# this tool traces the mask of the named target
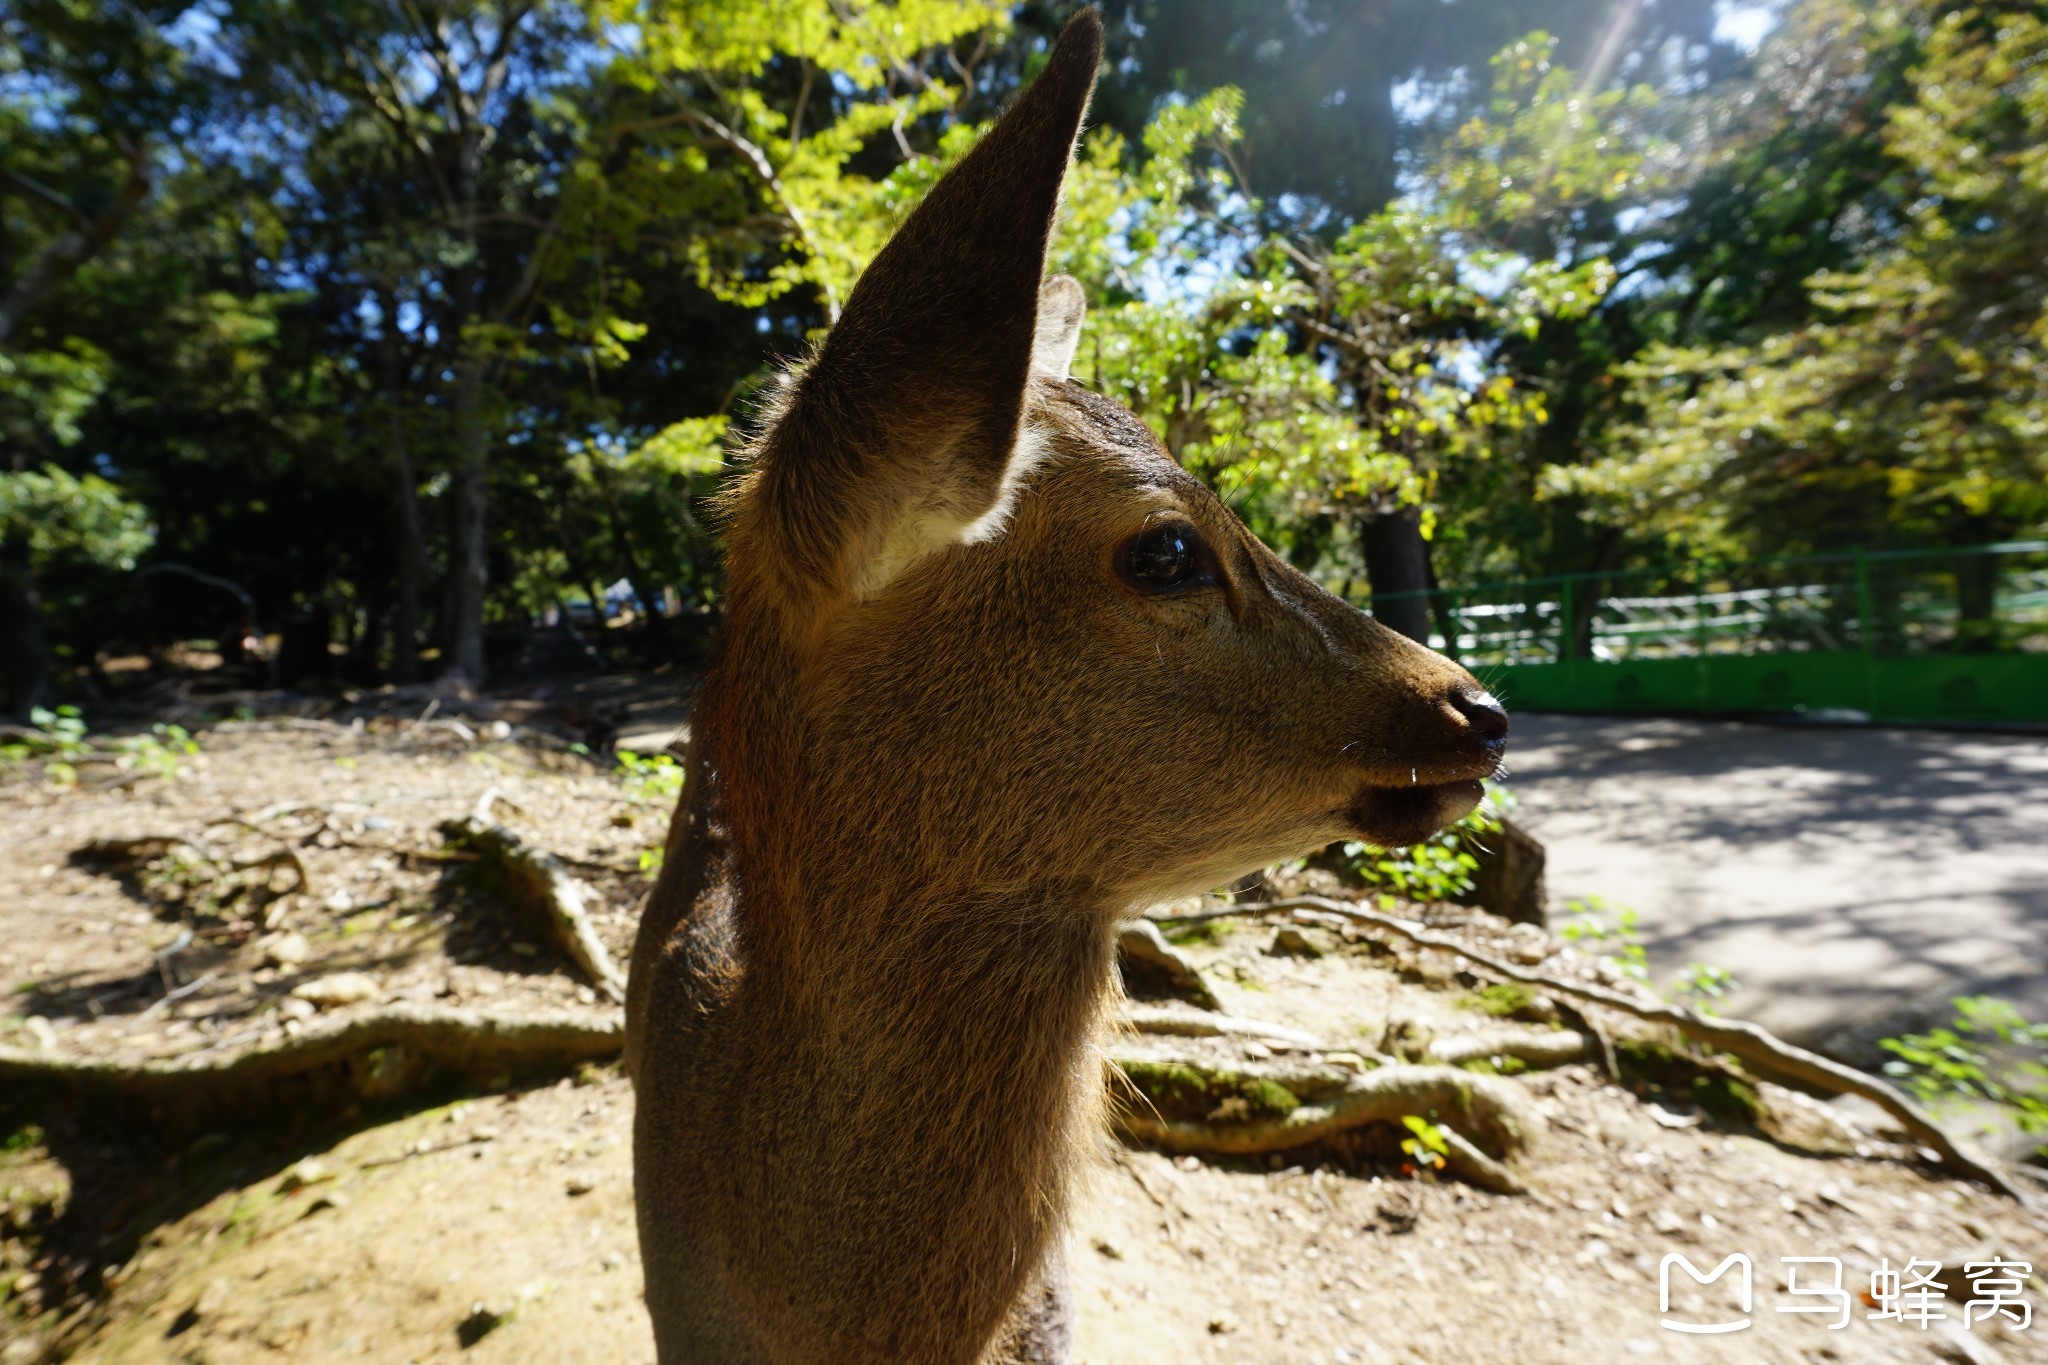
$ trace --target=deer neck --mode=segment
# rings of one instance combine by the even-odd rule
[[[743,966],[739,1017],[751,1058],[743,1097],[765,1158],[744,1177],[759,1226],[805,1283],[864,1322],[897,1324],[883,1358],[921,1358],[919,1343],[956,1340],[964,1324],[997,1325],[1042,1266],[1065,1212],[1069,1183],[1100,1112],[1100,1066],[1091,1043],[1113,992],[1113,906],[1087,880],[1040,869],[991,883],[948,864],[975,830],[934,828],[929,804],[847,811],[848,793],[806,770],[805,752],[827,761],[831,747],[787,728],[793,699],[756,686],[736,707],[714,704],[711,771],[732,843],[732,925]],[[792,677],[795,671],[749,666],[746,678]]]

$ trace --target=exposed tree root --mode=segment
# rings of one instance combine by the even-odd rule
[[[0,1046],[0,1086],[41,1092],[163,1130],[186,1133],[335,1112],[361,1102],[384,1102],[419,1093],[479,1086],[494,1088],[614,1058],[624,1045],[621,1016],[556,1013],[508,1016],[420,1005],[394,1005],[367,1015],[313,1023],[294,1038],[234,1055],[145,1062],[68,1058]]]
[[[1762,1027],[1745,1021],[1704,1017],[1676,1006],[1638,999],[1603,987],[1570,981],[1506,962],[1401,919],[1322,897],[1302,896],[1240,906],[1198,918],[1217,918],[1224,914],[1269,914],[1308,909],[1421,946],[1456,954],[1483,971],[1674,1028],[1688,1038],[1825,1093],[1858,1095],[1881,1107],[1916,1142],[1933,1151],[1950,1170],[2024,1203],[2028,1193],[1995,1164],[1964,1149],[1921,1107],[1881,1079],[1781,1041]]]
[[[475,872],[484,883],[566,955],[609,1000],[622,1004],[625,998],[624,981],[590,923],[584,906],[588,892],[553,853],[526,844],[503,825],[488,820],[488,794],[476,813],[464,819],[444,821],[440,829],[451,848],[476,855]]]
[[[1559,1066],[1585,1058],[1594,1046],[1586,1036],[1571,1030],[1515,1029],[1489,1030],[1436,1037],[1427,1050],[1428,1059],[1445,1065],[1458,1066],[1495,1058],[1511,1058],[1534,1067]]]
[[[1119,965],[1127,987],[1135,993],[1164,994],[1185,1000],[1205,1010],[1220,1011],[1220,1003],[1206,980],[1190,959],[1166,941],[1156,925],[1148,920],[1138,920],[1123,926],[1119,931],[1118,946]]]
[[[1450,1173],[1490,1189],[1521,1194],[1527,1187],[1485,1147],[1510,1157],[1531,1147],[1544,1125],[1528,1096],[1514,1082],[1448,1067],[1395,1065],[1359,1073],[1336,1067],[1278,1064],[1225,1067],[1115,1053],[1111,1059],[1127,1095],[1116,1122],[1124,1136],[1168,1152],[1215,1156],[1257,1156],[1302,1147],[1369,1123],[1399,1124],[1408,1115],[1426,1118],[1446,1134]]]
[[[1134,1031],[1147,1034],[1188,1037],[1236,1037],[1275,1041],[1302,1048],[1330,1051],[1331,1045],[1304,1031],[1262,1021],[1238,1018],[1208,1011],[1134,1004],[1127,1008],[1127,1020]]]

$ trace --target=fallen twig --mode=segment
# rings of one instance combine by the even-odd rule
[[[134,1031],[173,1003],[191,996],[218,978],[218,973],[208,973],[185,985],[169,990],[135,1017],[128,1025],[126,1031]]]
[[[1947,1167],[2024,1203],[2026,1196],[2020,1186],[1994,1165],[1963,1150],[1925,1110],[1883,1080],[1782,1041],[1758,1025],[1744,1021],[1704,1017],[1677,1006],[1641,1000],[1601,987],[1573,982],[1503,961],[1405,920],[1318,896],[1300,896],[1232,908],[1229,913],[1269,914],[1299,909],[1315,910],[1394,935],[1419,946],[1457,954],[1483,970],[1505,978],[1585,1000],[1648,1022],[1670,1025],[1688,1037],[1831,1094],[1853,1094],[1871,1101],[1891,1116],[1914,1141],[1935,1152]]]

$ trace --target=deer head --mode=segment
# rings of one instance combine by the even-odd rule
[[[735,506],[731,536],[732,630],[771,633],[783,678],[774,725],[792,732],[782,771],[805,791],[813,838],[844,816],[866,831],[893,830],[887,870],[861,865],[858,874],[933,886],[992,888],[1078,877],[1122,905],[1209,888],[1266,863],[1349,837],[1391,847],[1416,841],[1471,809],[1505,747],[1506,715],[1464,670],[1338,600],[1268,550],[1126,410],[1068,376],[1084,313],[1078,284],[1042,275],[1062,183],[1099,61],[1099,21],[1088,11],[1073,21],[1039,81],[919,207],[863,276],[815,362],[786,386]]]

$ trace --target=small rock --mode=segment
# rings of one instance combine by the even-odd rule
[[[1222,1006],[1202,973],[1185,953],[1167,942],[1157,925],[1149,920],[1141,919],[1127,924],[1120,930],[1117,945],[1119,969],[1126,986],[1134,996],[1163,995],[1185,1000],[1203,1009],[1220,1010]]]
[[[485,1126],[474,1129],[471,1133],[469,1140],[474,1143],[487,1143],[497,1140],[500,1131],[494,1127]]]
[[[1660,1208],[1652,1211],[1650,1218],[1651,1225],[1657,1232],[1670,1236],[1675,1236],[1690,1230],[1688,1224],[1669,1209]]]
[[[1270,1059],[1273,1055],[1273,1049],[1265,1043],[1257,1041],[1249,1041],[1243,1045],[1242,1051],[1246,1057],[1256,1060],[1263,1060]]]
[[[1124,1256],[1123,1250],[1116,1242],[1104,1237],[1096,1237],[1092,1243],[1093,1249],[1106,1258],[1113,1260],[1122,1260]]]
[[[1217,1313],[1210,1316],[1207,1322],[1207,1331],[1212,1335],[1223,1335],[1235,1331],[1237,1325],[1235,1319],[1227,1313]]]
[[[293,997],[309,1002],[321,1008],[332,1008],[357,1003],[374,998],[379,994],[379,987],[373,978],[361,972],[341,972],[299,984],[292,992]]]
[[[595,1190],[600,1182],[593,1174],[579,1174],[568,1177],[565,1186],[567,1194],[573,1197],[585,1195]]]
[[[1387,1191],[1377,1212],[1378,1220],[1388,1233],[1399,1235],[1411,1232],[1418,1222],[1421,1210],[1420,1198],[1411,1189],[1396,1186]]]
[[[318,1011],[317,1007],[309,1000],[293,997],[288,997],[280,1002],[277,1011],[280,1017],[289,1021],[302,1020],[314,1016]]]
[[[1361,1053],[1340,1050],[1322,1054],[1323,1060],[1330,1064],[1355,1072],[1363,1072],[1370,1069],[1366,1058]]]
[[[336,913],[344,913],[354,908],[356,902],[351,892],[345,888],[336,888],[323,899],[323,908]],[[323,834],[332,832],[323,830]]]
[[[41,1275],[35,1271],[25,1271],[14,1279],[11,1288],[13,1293],[18,1296],[26,1296],[37,1290],[41,1283]]]
[[[1653,1101],[1645,1104],[1646,1113],[1660,1126],[1669,1129],[1685,1129],[1701,1125],[1704,1115],[1698,1110],[1667,1108]]]
[[[501,719],[492,721],[484,727],[484,733],[490,740],[497,741],[509,740],[512,733],[512,726],[508,722]]]
[[[283,934],[269,943],[264,950],[264,959],[267,965],[283,968],[294,968],[306,962],[311,954],[310,944],[303,934],[295,931]]]
[[[479,1301],[473,1303],[468,1314],[457,1325],[456,1332],[459,1344],[465,1349],[474,1345],[488,1335],[512,1320],[516,1313],[516,1306],[498,1306]]]
[[[232,1288],[227,1279],[216,1277],[206,1283],[186,1312],[195,1319],[204,1319],[218,1314],[228,1303],[232,1296]]]
[[[29,1015],[22,1024],[42,1051],[52,1052],[58,1049],[58,1039],[54,1027],[47,1018],[39,1015]]]
[[[1281,925],[1267,951],[1271,955],[1310,958],[1319,958],[1324,955],[1324,949],[1312,940],[1302,928],[1292,925]]]
[[[334,1179],[333,1174],[325,1162],[315,1157],[308,1157],[301,1160],[288,1169],[279,1182],[279,1192],[288,1193]]]

